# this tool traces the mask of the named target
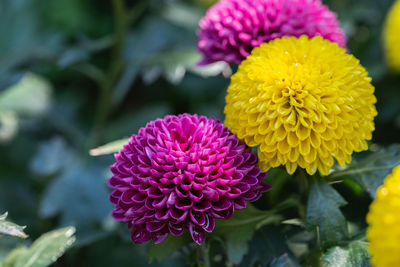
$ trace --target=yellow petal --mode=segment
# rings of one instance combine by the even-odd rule
[[[294,173],[295,172],[297,168],[297,164],[293,162],[287,162],[285,166],[287,171],[290,175]]]
[[[278,149],[281,154],[285,154],[290,153],[288,152],[292,149],[291,148],[289,145],[286,140],[283,140],[278,143]]]
[[[302,141],[309,137],[310,133],[310,128],[307,128],[302,125],[299,125],[299,126],[296,131],[296,134],[298,138]]]
[[[299,147],[299,151],[302,156],[303,154],[303,156],[308,154],[309,152],[310,154],[310,143],[309,139],[305,139],[305,140],[300,142]]]

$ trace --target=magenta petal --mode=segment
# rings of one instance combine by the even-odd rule
[[[244,175],[244,174],[240,172],[236,172],[236,173],[232,175],[232,177],[233,181],[230,183],[232,186],[232,182],[235,181],[234,184],[240,183],[239,182],[243,179]]]
[[[201,19],[199,23],[198,39],[198,49],[203,55],[203,59],[197,65],[204,65],[220,61],[237,64],[246,58],[254,48],[265,42],[285,36],[294,36],[299,37],[306,34],[309,37],[320,36],[333,42],[337,42],[340,47],[346,47],[346,39],[345,32],[341,29],[336,14],[323,5],[321,0],[303,1],[305,0],[287,0],[283,1],[265,0],[224,0],[217,3],[208,10],[206,16]]]
[[[169,212],[169,210],[165,208],[164,209],[160,209],[156,211],[155,216],[156,219],[159,220],[166,220],[170,217]]]
[[[154,205],[153,206],[154,199],[151,198],[147,198],[145,202],[145,207],[149,210],[155,210]]]
[[[152,232],[157,232],[164,228],[166,224],[166,222],[154,221],[150,221],[152,222],[147,222],[146,225],[146,230],[149,232],[154,233]]]
[[[146,207],[141,204],[137,204],[132,206],[127,210],[126,210],[124,214],[126,217],[130,217],[136,214],[142,214],[146,212],[147,211]]]
[[[253,186],[259,183],[259,181],[256,177],[248,175],[241,181],[251,186]]]
[[[189,193],[189,197],[192,201],[197,202],[199,202],[203,196],[203,192],[199,191],[200,192],[193,191],[195,192],[190,191]]]
[[[244,161],[244,157],[240,155],[236,156],[238,157],[235,157],[233,164],[235,166],[241,166],[241,165]]]
[[[167,202],[167,206],[169,207],[173,206],[176,202],[178,198],[175,192],[171,192],[168,198]]]
[[[258,160],[256,155],[252,154],[250,154],[250,157],[248,161],[246,162],[250,165],[253,165],[257,163]]]
[[[179,186],[178,185],[175,189],[175,192],[179,198],[187,198],[188,196],[188,192],[184,190],[184,189]]]
[[[246,201],[242,198],[238,198],[234,200],[234,209],[237,209],[238,210],[246,208]]]
[[[219,196],[218,191],[215,190],[209,187],[206,187],[203,191],[204,197],[208,199],[208,200],[217,201],[219,200]]]
[[[132,200],[133,202],[138,203],[144,203],[147,197],[146,196],[146,195],[138,193],[137,192],[134,196],[133,194]]]
[[[231,199],[233,199],[238,198],[241,194],[242,193],[239,189],[235,187],[231,187],[229,192],[227,193],[227,197]]]
[[[193,210],[201,212],[204,212],[211,208],[212,206],[210,202],[206,200],[202,199],[199,203],[193,203],[193,207],[192,205]]]
[[[231,189],[230,186],[224,185],[218,185],[216,188],[217,191],[219,196],[225,196],[230,189]]]
[[[168,232],[161,232],[163,233],[154,234],[152,237],[154,243],[157,244],[158,244],[165,240],[168,236],[169,235]]]
[[[260,183],[261,187],[260,191],[262,192],[266,192],[272,189],[272,186],[268,184],[264,183],[266,182],[262,182]]]
[[[116,220],[128,223],[128,227],[132,229],[131,235],[134,242],[142,243],[151,239],[156,243],[161,243],[170,233],[179,237],[188,228],[195,243],[201,244],[204,240],[205,232],[212,232],[215,226],[215,218],[227,219],[231,217],[235,209],[245,208],[246,200],[251,201],[258,199],[264,191],[271,188],[263,182],[264,178],[257,166],[256,157],[248,153],[249,149],[234,136],[222,123],[215,119],[196,115],[183,114],[179,116],[167,116],[163,119],[158,119],[147,124],[145,128],[140,129],[138,135],[133,135],[128,143],[116,156],[116,162],[111,168],[114,175],[107,183],[113,190],[109,198],[114,207],[112,214]],[[237,44],[238,40],[228,36],[230,44]],[[229,32],[223,34],[229,36]]]
[[[148,197],[153,198],[160,198],[164,197],[164,195],[159,189],[154,187],[150,187],[147,191]]]
[[[115,190],[110,194],[109,199],[112,204],[117,204],[119,199],[120,199],[121,195],[122,192]]]
[[[211,215],[207,214],[205,214],[205,224],[202,226],[204,230],[208,232],[212,232],[215,226],[215,222],[213,217]]]
[[[112,216],[115,220],[120,221],[126,221],[126,217],[123,210],[115,209],[112,212]]]
[[[232,202],[230,200],[224,199],[220,199],[220,201],[218,202],[213,202],[212,205],[212,209],[216,211],[221,211],[229,209],[232,205]]]
[[[172,193],[170,192],[174,191],[175,187],[170,181],[169,179],[162,178],[161,180],[160,178],[160,183],[161,181],[164,185],[163,186],[159,188],[162,193],[166,195],[167,194]]]
[[[171,208],[169,212],[170,216],[174,219],[177,221],[175,222],[181,222],[185,220],[189,212],[187,211],[189,210],[180,210],[175,208]]]
[[[261,170],[258,168],[254,168],[247,174],[255,177],[257,177],[261,174]]]
[[[237,186],[238,189],[243,193],[248,192],[251,188],[251,186],[245,183],[239,183]]]
[[[189,229],[192,239],[199,245],[200,245],[204,242],[205,234],[203,229],[198,226],[194,224],[190,223],[189,225]]]
[[[190,215],[191,221],[195,224],[199,226],[203,226],[206,222],[205,214],[200,212],[197,212],[192,210],[191,212],[190,210]]]
[[[143,243],[149,241],[151,237],[150,233],[143,228],[133,228],[131,232],[131,238],[133,242],[138,243]]]
[[[249,191],[244,194],[242,196],[243,199],[250,201],[255,198],[257,197],[257,193],[253,191]]]
[[[184,225],[182,224],[174,224],[170,222],[168,225],[168,228],[171,233],[175,236],[179,236],[182,235],[185,229]]]
[[[126,190],[128,191],[123,192],[121,196],[120,197],[121,201],[127,204],[129,204],[133,202],[132,197],[136,194],[135,192],[131,190]]]
[[[185,198],[183,199],[179,199],[175,205],[176,208],[182,210],[187,210],[191,208],[193,204],[192,203],[190,199],[189,198]]]
[[[215,217],[213,218],[222,219],[228,219],[232,217],[234,210],[233,206],[230,207],[230,208],[226,210],[218,211],[212,209],[210,210],[212,215]]]

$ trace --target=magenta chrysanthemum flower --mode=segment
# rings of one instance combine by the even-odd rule
[[[263,181],[265,176],[257,166],[257,157],[250,153],[246,145],[242,143],[218,120],[196,115],[183,114],[178,116],[167,116],[163,119],[158,119],[147,124],[145,128],[140,129],[138,135],[133,135],[128,143],[116,156],[116,162],[111,168],[113,176],[107,183],[113,190],[110,196],[110,201],[115,205],[113,216],[116,220],[129,223],[132,240],[137,243],[142,243],[151,239],[156,243],[161,243],[170,233],[178,237],[188,228],[194,241],[199,244],[203,243],[205,231],[211,233],[215,224],[214,219],[227,219],[231,217],[235,209],[242,209],[246,207],[246,201],[254,201],[260,198],[261,194],[271,188]]]
[[[249,55],[253,48],[271,40],[285,36],[297,36],[306,35],[310,37],[319,36],[334,42],[338,43],[338,45],[345,48],[346,44],[345,32],[341,29],[335,13],[330,11],[320,0],[221,0],[210,8],[205,17],[201,19],[200,23],[198,48],[205,58],[198,64],[202,65],[212,63],[218,61],[224,61],[230,63],[239,63]]]

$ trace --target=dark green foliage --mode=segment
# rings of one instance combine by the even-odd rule
[[[392,172],[393,168],[400,164],[400,145],[392,145],[387,148],[371,147],[373,152],[358,162],[355,162],[346,169],[337,171],[328,176],[328,179],[350,179],[358,184],[374,198],[377,188],[382,184],[385,177]]]
[[[327,183],[319,181],[315,181],[311,186],[307,207],[307,213],[306,222],[309,229],[317,232],[318,242],[323,248],[336,244],[340,241],[346,239],[348,236],[347,223],[345,218],[341,212],[340,207],[348,203]]]
[[[236,264],[240,263],[244,255],[248,253],[248,241],[251,240],[254,234],[255,230],[267,224],[276,223],[280,221],[281,217],[270,212],[258,210],[249,204],[245,209],[236,212],[232,218],[228,220],[217,221],[215,232],[218,235],[222,236],[226,242],[226,252],[229,260]]]
[[[283,228],[272,227],[268,227],[268,226],[258,231],[257,231],[253,239],[250,243],[249,249],[249,253],[245,256],[240,266],[299,266],[290,251],[287,245],[286,241],[286,234]]]
[[[340,247],[336,246],[329,249],[322,259],[324,267],[346,266],[353,267],[367,267],[371,266],[369,262],[370,257],[368,251],[368,243],[363,240],[352,241],[347,247]]]
[[[20,226],[14,223],[10,222],[6,220],[7,218],[8,213],[6,212],[5,214],[1,215],[0,216],[0,235],[4,235],[21,238],[25,238],[29,237],[23,231],[25,227],[24,226]]]
[[[148,258],[150,263],[154,261],[161,262],[179,252],[180,249],[186,245],[192,243],[190,236],[189,236],[187,232],[184,236],[176,237],[171,235],[163,242],[159,244],[155,245],[156,244],[151,244],[149,249],[148,252]]]

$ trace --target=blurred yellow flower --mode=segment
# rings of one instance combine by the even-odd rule
[[[395,71],[400,72],[400,51],[399,47],[400,41],[400,0],[397,0],[389,12],[386,20],[385,27],[383,35],[385,52],[386,60],[389,66]]]
[[[351,153],[368,149],[366,140],[371,140],[374,127],[374,118],[377,114],[375,107],[376,100],[373,87],[366,71],[355,57],[346,53],[345,49],[341,48],[335,43],[316,37],[312,39],[304,36],[299,38],[293,37],[284,37],[264,44],[253,50],[251,55],[241,63],[236,74],[232,76],[226,99],[225,113],[226,117],[225,123],[238,138],[243,140],[251,147],[258,146],[258,151],[260,168],[264,171],[283,164],[291,175],[299,165],[310,174],[314,174],[318,169],[322,174],[328,174],[335,158],[341,166],[351,162]]]
[[[369,249],[372,256],[371,263],[376,267],[389,267],[400,266],[400,194],[400,165],[393,170],[393,174],[389,175],[385,180],[384,184],[377,190],[376,199],[370,206],[370,210],[367,216],[367,222],[369,226],[367,233],[370,244]]]

